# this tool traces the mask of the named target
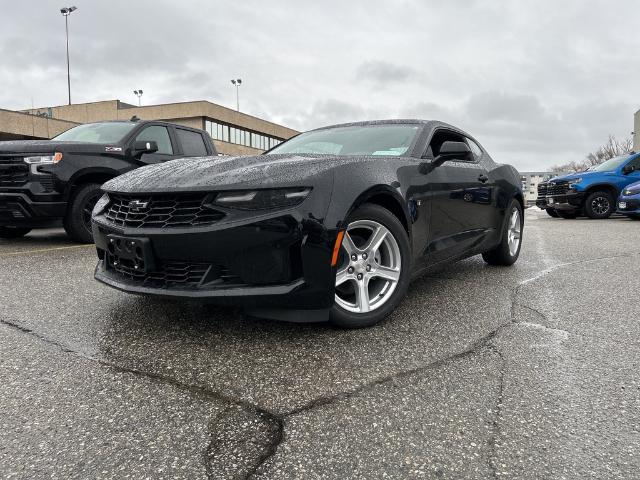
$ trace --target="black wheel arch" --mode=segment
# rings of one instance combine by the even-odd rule
[[[409,214],[404,201],[399,193],[393,187],[386,185],[376,185],[361,193],[355,200],[347,212],[343,221],[345,223],[350,214],[363,204],[368,203],[378,205],[386,209],[396,216],[403,226],[409,238],[411,238],[411,223],[409,220]]]
[[[584,198],[595,192],[600,191],[606,191],[611,194],[614,200],[619,196],[619,191],[614,185],[605,183],[600,183],[602,184],[597,184],[590,186],[585,190],[584,194]]]
[[[120,175],[120,173],[114,170],[108,169],[93,169],[89,170],[83,170],[77,173],[69,182],[65,193],[67,200],[71,200],[77,189],[83,185],[90,183],[95,183],[102,184]]]

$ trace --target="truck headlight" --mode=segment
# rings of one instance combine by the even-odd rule
[[[300,203],[310,194],[311,188],[300,187],[298,188],[269,189],[261,190],[248,190],[220,192],[213,201],[213,204],[224,207],[248,210],[253,210],[289,207],[297,205]]]
[[[576,178],[578,179],[573,179],[569,181],[569,185],[568,183],[569,188],[575,188],[575,186],[583,181],[583,178]]]
[[[62,160],[63,156],[61,152],[57,152],[53,155],[33,156],[24,158],[24,162],[31,165],[38,165],[55,164]]]

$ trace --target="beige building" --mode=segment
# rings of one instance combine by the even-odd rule
[[[136,106],[115,100],[30,109],[18,113],[0,109],[0,139],[23,138],[50,138],[77,124],[109,120],[128,120],[134,116],[144,120],[162,120],[206,130],[212,137],[219,153],[231,155],[247,155],[260,153],[297,134],[295,130],[249,115],[206,101],[199,101],[143,106]]]

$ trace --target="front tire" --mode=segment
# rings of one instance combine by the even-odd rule
[[[93,239],[91,227],[91,215],[93,208],[102,194],[101,188],[100,184],[91,183],[82,186],[77,190],[69,207],[64,222],[64,228],[71,239],[80,243],[93,243]]]
[[[615,201],[612,195],[606,191],[595,191],[586,197],[584,209],[587,216],[593,219],[606,219],[610,217],[614,209]]]
[[[353,212],[348,219],[348,225],[344,235],[337,265],[335,301],[330,313],[330,319],[333,324],[343,328],[361,328],[375,325],[389,315],[405,296],[410,280],[411,257],[408,236],[402,224],[391,212],[377,205],[365,204]]]
[[[482,254],[484,261],[491,265],[496,265],[509,266],[514,264],[518,259],[521,247],[523,227],[523,215],[522,208],[519,202],[513,199],[507,210],[507,220],[503,229],[501,241],[499,245],[495,248]]]
[[[28,228],[11,227],[3,226],[0,229],[0,238],[9,239],[19,238],[24,236],[32,230]]]
[[[558,213],[555,209],[549,208],[547,208],[546,211],[546,213],[550,216],[554,218],[558,218]]]

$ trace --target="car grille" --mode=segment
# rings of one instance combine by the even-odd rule
[[[105,218],[111,223],[117,226],[132,228],[164,228],[198,226],[207,226],[215,223],[224,217],[224,213],[203,205],[209,194],[181,194],[140,196],[109,194],[110,200],[104,214]],[[135,201],[136,205],[131,204]]]
[[[165,261],[153,271],[145,272],[135,269],[132,261],[121,260],[117,262],[111,254],[106,255],[107,268],[115,272],[130,282],[149,288],[178,289],[196,289],[206,282],[208,286],[238,286],[243,284],[238,277],[230,273],[227,268],[223,266],[204,263],[194,263],[175,261]]]
[[[567,193],[569,189],[569,182],[564,181],[562,182],[550,182],[547,187],[547,195],[551,196],[558,195],[562,195]]]
[[[0,187],[11,186],[20,186],[25,184],[29,178],[29,166],[24,161],[23,157],[0,157]]]
[[[537,191],[538,197],[544,197],[547,195],[548,185],[547,183],[539,183],[538,186]]]

